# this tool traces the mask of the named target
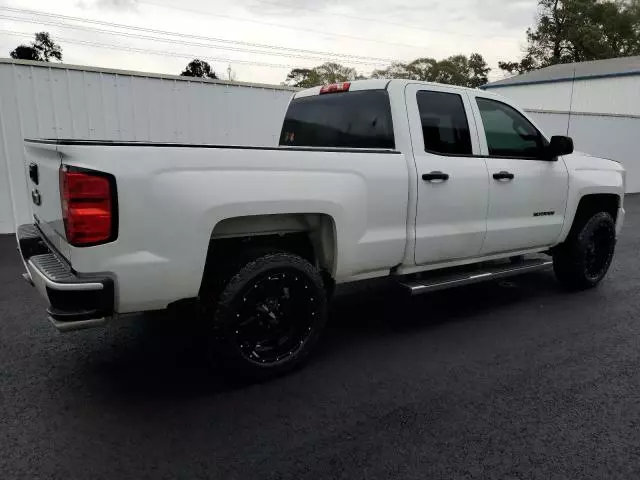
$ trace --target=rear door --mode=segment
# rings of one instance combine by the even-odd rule
[[[476,257],[480,253],[486,231],[486,219],[488,200],[488,174],[485,159],[473,155],[481,153],[474,120],[468,97],[464,90],[451,87],[408,84],[405,91],[412,145],[418,180],[417,190],[416,235],[415,262],[419,265]]]
[[[555,243],[563,228],[568,191],[568,171],[562,158],[546,159],[543,151],[547,141],[543,135],[523,113],[499,99],[480,93],[471,93],[472,103],[479,127],[481,147],[489,169],[489,205],[487,219],[487,234],[482,251],[483,255],[549,246]]]

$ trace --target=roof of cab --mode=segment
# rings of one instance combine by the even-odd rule
[[[350,81],[349,92],[365,90],[384,90],[391,84],[405,84],[417,84],[429,86],[444,86],[464,90],[475,90],[470,88],[451,85],[444,85],[436,83],[416,80],[396,79],[368,79],[366,80],[362,80]],[[294,98],[298,98],[319,95],[322,85],[310,88],[299,91],[294,94]]]

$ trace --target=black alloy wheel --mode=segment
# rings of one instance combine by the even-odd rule
[[[580,227],[573,229],[566,241],[554,250],[553,257],[554,271],[559,282],[564,286],[570,289],[579,290],[595,287],[604,279],[610,267],[614,254],[616,242],[615,222],[610,214],[605,212],[597,212],[584,220]]]
[[[609,267],[613,254],[611,232],[605,225],[601,225],[594,229],[585,240],[585,256],[584,261],[585,275],[590,279],[595,280],[603,276]]]
[[[236,296],[230,306],[236,313],[237,320],[234,336],[238,348],[247,360],[264,364],[273,364],[287,359],[303,348],[311,333],[315,318],[318,314],[318,297],[309,278],[294,270],[283,269],[263,274],[247,285],[243,292]]]
[[[220,293],[214,305],[213,322],[219,342],[219,352],[226,365],[241,375],[254,378],[262,378],[278,375],[290,370],[305,361],[316,344],[326,323],[327,311],[327,295],[324,282],[320,271],[300,256],[286,252],[269,250],[246,252],[245,259],[236,263],[234,267],[227,268],[227,275],[218,282]]]

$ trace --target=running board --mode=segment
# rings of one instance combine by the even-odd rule
[[[512,263],[496,265],[488,265],[483,268],[476,268],[472,271],[451,273],[449,272],[431,272],[429,278],[423,278],[419,280],[400,282],[400,285],[408,290],[411,295],[415,295],[465,285],[504,278],[521,274],[548,269],[552,266],[552,261],[544,259],[532,259],[530,260],[523,260],[516,263]]]

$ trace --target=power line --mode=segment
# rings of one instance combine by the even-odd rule
[[[305,11],[347,18],[362,21],[366,21],[412,29],[433,33],[437,33],[449,35],[462,36],[474,38],[486,38],[486,36],[476,34],[460,32],[454,32],[440,29],[426,28],[421,26],[410,24],[372,18],[343,13],[332,12],[316,8],[294,5],[285,5],[276,1],[264,0],[254,0],[258,3],[275,6],[285,9],[289,9]],[[512,41],[512,37],[500,36],[491,36],[492,39],[501,38]]]
[[[56,22],[51,20],[31,19],[0,14],[0,18],[25,23],[31,23],[41,25],[48,25],[94,33],[103,33],[107,34],[152,41],[158,41],[167,43],[176,41],[173,39],[129,33],[78,25],[74,25],[62,22]],[[331,59],[328,57],[316,57],[291,53],[285,53],[274,51],[268,51],[242,48],[238,47],[214,45],[181,40],[179,44],[208,48],[214,48],[224,50],[258,54],[270,56],[281,56],[291,58],[297,58],[322,62]],[[350,63],[372,66],[373,65],[379,66],[388,64],[390,62],[376,62],[361,60],[355,60],[349,59]]]
[[[4,10],[15,13],[53,18],[130,30],[138,31],[178,38],[181,44],[210,48],[271,56],[282,56],[319,61],[327,60],[329,56],[341,57],[357,64],[372,66],[382,66],[399,60],[397,59],[357,55],[304,49],[202,36],[134,26],[79,17],[67,16],[32,10],[4,6],[0,6],[0,10]],[[153,41],[170,42],[175,42],[175,39],[162,38],[157,36],[147,36],[124,32],[94,28],[81,25],[74,25],[61,22],[56,22],[13,17],[0,15],[0,17],[18,22],[37,23],[87,31],[96,32]],[[143,0],[139,0],[139,3],[154,5],[166,8],[254,23],[261,23],[289,29],[315,32],[324,35],[344,36],[382,43],[412,47],[418,47],[414,45],[402,44],[340,34],[336,34],[257,21],[203,11],[170,6],[159,3]],[[236,45],[251,46],[259,48],[270,49],[276,51],[252,50],[184,41],[184,37],[215,43],[215,42]],[[301,65],[287,65],[213,58],[217,61],[227,61],[264,66],[272,66],[278,68],[297,68]],[[179,55],[174,52],[163,52],[141,49],[128,49],[118,46],[111,47],[123,50],[174,56]],[[279,53],[278,50],[285,52],[293,52],[306,53],[310,55],[324,55],[325,57],[315,57],[302,55]],[[264,3],[278,5],[277,3],[266,0],[255,0]],[[78,43],[78,41],[70,39],[64,39],[70,43]],[[376,21],[376,20],[353,16],[358,19]],[[180,55],[184,58],[190,58],[194,55]],[[306,10],[327,13],[315,9]],[[24,35],[23,33],[13,32],[18,35]]]
[[[119,50],[137,53],[142,53],[163,56],[170,56],[180,58],[192,59],[193,55],[174,52],[146,49],[117,45],[86,41],[76,39],[62,38],[56,38],[67,43],[91,46],[115,50]],[[203,57],[201,59],[213,62],[223,62],[237,64],[243,64],[273,68],[298,68],[298,65],[282,64],[277,64],[245,60],[215,57]],[[0,33],[11,35],[27,37],[33,38],[33,33],[20,32],[5,30],[0,30]]]
[[[215,17],[228,19],[236,21],[254,23],[297,31],[301,31],[309,33],[316,33],[324,36],[348,38],[354,40],[405,47],[417,49],[418,48],[428,48],[427,46],[388,41],[332,32],[327,32],[301,27],[297,27],[259,20],[239,17],[220,13],[213,13],[208,11],[189,9],[182,7],[176,7],[160,3],[148,1],[138,0],[138,4],[145,4],[163,7],[164,8],[171,9]]]
[[[393,61],[393,59],[387,58],[355,55],[333,52],[327,52],[295,48],[241,41],[202,36],[177,32],[165,31],[161,30],[103,21],[85,18],[54,14],[47,12],[3,6],[0,6],[0,10],[4,10],[14,13],[39,16],[52,18],[58,21],[61,19],[67,21],[80,22],[116,28],[131,30],[160,35],[179,37],[181,42],[184,38],[188,38],[203,41],[223,43],[253,47],[278,50],[290,52],[325,56],[338,57],[348,59],[370,60],[388,63]]]

